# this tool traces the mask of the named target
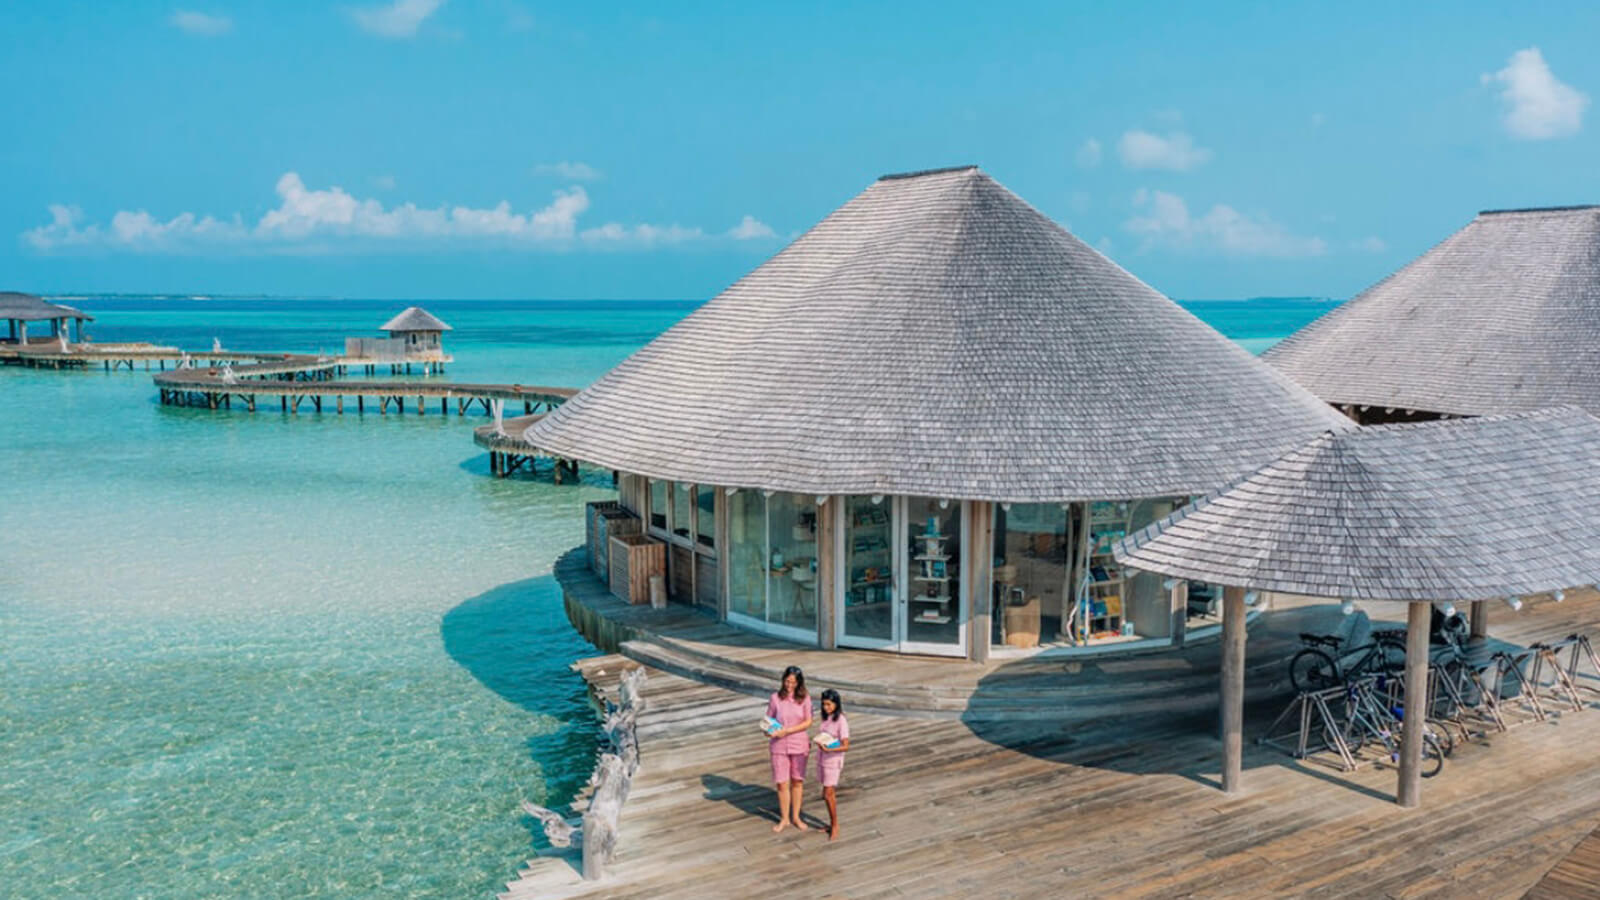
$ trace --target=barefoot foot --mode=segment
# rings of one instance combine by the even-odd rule
[[[776,833],[780,832],[786,828],[789,823],[786,821],[780,821],[772,827],[772,831]]]
[[[797,829],[803,832],[809,830],[809,826],[797,818],[793,823]]]
[[[830,842],[838,840],[839,831],[839,827],[836,825],[831,825],[828,830],[828,837]]]

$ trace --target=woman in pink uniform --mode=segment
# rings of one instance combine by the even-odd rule
[[[842,710],[842,701],[837,691],[830,688],[820,693],[820,710],[819,727],[823,734],[831,735],[839,741],[839,746],[834,750],[822,749],[819,754],[819,775],[822,786],[824,799],[829,813],[829,841],[837,840],[839,830],[836,797],[836,790],[844,762],[845,753],[850,746],[850,732],[848,722]]]
[[[766,715],[778,721],[781,727],[770,735],[769,745],[773,776],[779,803],[779,821],[771,830],[779,832],[792,822],[800,831],[809,830],[800,817],[804,775],[809,756],[809,740],[807,732],[813,721],[811,702],[806,690],[803,673],[798,666],[789,666],[784,670],[780,690],[769,697]]]

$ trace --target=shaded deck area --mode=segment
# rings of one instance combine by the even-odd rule
[[[776,814],[764,741],[754,728],[761,702],[745,693],[651,667],[640,725],[642,767],[623,813],[618,858],[604,881],[583,883],[566,857],[542,855],[503,897],[693,898],[713,896],[900,897],[910,896],[1307,897],[1519,897],[1548,875],[1578,872],[1585,855],[1572,852],[1600,823],[1600,772],[1592,749],[1600,739],[1600,716],[1592,708],[1460,743],[1440,775],[1425,782],[1421,809],[1403,810],[1393,805],[1394,771],[1384,764],[1342,774],[1253,743],[1282,705],[1278,697],[1258,697],[1247,705],[1244,789],[1233,796],[1220,793],[1215,695],[1192,694],[1157,712],[1107,710],[1096,718],[910,719],[865,709],[842,687],[854,736],[838,797],[844,833],[833,845],[818,833],[770,832]],[[1503,609],[1491,624],[1491,636],[1517,644],[1600,629],[1600,598],[1588,591],[1570,593],[1565,603],[1531,602],[1517,615]],[[1106,659],[1100,673],[1055,671],[1054,684],[1070,693],[1072,680],[1113,678],[1133,690],[1148,680],[1166,680],[1159,667],[1119,671]],[[841,659],[836,666],[802,655],[814,688],[839,686],[830,675],[870,674],[868,662]],[[615,654],[579,663],[590,682],[607,691],[633,660]],[[922,675],[945,669],[986,669],[972,663],[890,659]],[[1250,630],[1250,663],[1275,629],[1270,612]],[[816,828],[827,818],[814,782],[807,785],[806,817]],[[685,639],[716,645],[716,631],[689,638],[693,612],[673,610]],[[1023,677],[1041,687],[1049,684],[1042,670]],[[956,685],[954,674],[934,684]]]

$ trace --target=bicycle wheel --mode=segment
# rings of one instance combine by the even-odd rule
[[[1292,658],[1290,665],[1290,679],[1295,692],[1301,693],[1321,690],[1339,685],[1341,681],[1338,666],[1335,660],[1327,654],[1315,648],[1308,648],[1301,651]]]
[[[1444,755],[1441,751],[1439,743],[1435,736],[1430,734],[1424,734],[1423,743],[1420,775],[1424,778],[1430,778],[1438,774],[1442,769],[1444,762]]]
[[[1448,727],[1442,725],[1437,728],[1430,728],[1425,736],[1434,740],[1438,746],[1443,756],[1447,758],[1452,754],[1454,747],[1453,738]]]

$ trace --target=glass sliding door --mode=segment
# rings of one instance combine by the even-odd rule
[[[843,515],[840,543],[836,550],[836,559],[843,560],[842,571],[843,588],[835,593],[841,598],[837,638],[839,642],[849,646],[883,648],[897,641],[895,614],[895,574],[894,499],[879,496],[877,502],[866,496],[842,497]]]
[[[768,500],[769,576],[767,594],[767,622],[771,630],[799,640],[815,641],[817,622],[816,588],[817,566],[816,523],[818,509],[813,496],[777,493]]]
[[[1069,513],[1061,504],[1016,504],[995,506],[994,545],[992,641],[998,646],[1029,648],[1052,641],[1061,631],[1070,596]]]
[[[961,569],[962,551],[965,541],[964,503],[911,496],[902,500],[905,513],[900,533],[906,589],[905,602],[902,606],[902,649],[915,652],[957,655],[965,654],[967,607]]]
[[[730,619],[743,619],[747,625],[765,622],[766,542],[766,500],[759,491],[740,490],[727,498],[729,546],[724,550],[724,560],[728,570],[728,614]]]
[[[741,489],[727,498],[728,544],[722,554],[728,569],[728,620],[798,642],[815,643],[817,638],[817,591],[816,528],[818,508],[812,496],[775,493],[769,497],[758,491]]]

